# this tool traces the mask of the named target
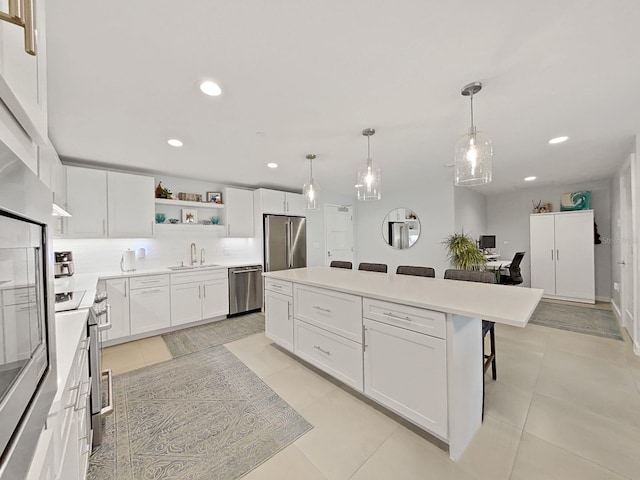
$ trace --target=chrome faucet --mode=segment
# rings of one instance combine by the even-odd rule
[[[191,243],[191,264],[192,266],[195,265],[197,260],[196,247],[195,243]]]
[[[205,263],[205,250],[206,249],[202,248],[200,254],[200,265],[204,265]]]

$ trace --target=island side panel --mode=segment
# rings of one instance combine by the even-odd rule
[[[483,371],[482,347],[482,323],[480,319],[451,314],[447,314],[447,354],[449,445],[449,455],[452,460],[458,461],[482,424]]]

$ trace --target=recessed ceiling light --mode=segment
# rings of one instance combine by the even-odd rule
[[[216,83],[212,81],[205,81],[200,84],[200,90],[207,95],[212,96],[217,96],[221,95],[222,91],[220,86]]]
[[[537,177],[535,176],[529,176],[524,178],[524,181],[528,182],[536,180]]]
[[[272,169],[278,168],[278,164],[273,162],[271,162],[267,164],[268,167]]]
[[[568,140],[569,137],[567,136],[562,136],[551,139],[548,143],[551,144],[557,144],[562,143]]]
[[[170,145],[174,147],[181,147],[183,146],[183,142],[177,139],[170,139],[166,142]]]

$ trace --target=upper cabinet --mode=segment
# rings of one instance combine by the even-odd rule
[[[72,217],[65,218],[61,236],[71,238],[94,238],[151,237],[153,233],[154,209],[154,181],[152,177],[76,167],[67,167],[67,204]]]
[[[303,196],[299,194],[266,189],[258,189],[255,194],[262,214],[276,214],[298,216],[304,216],[304,207]]]
[[[42,137],[46,138],[47,134],[46,56],[45,33],[45,0],[34,0],[33,5],[33,11],[34,26],[37,33],[37,42],[35,46],[36,56],[29,54],[25,51],[25,28],[5,21],[0,21],[0,75],[15,97],[35,125]],[[5,6],[9,5],[5,2],[1,2]]]
[[[223,201],[225,205],[226,227],[227,237],[242,237],[240,238],[254,237],[254,226],[253,191],[229,187],[225,187],[223,191]]]

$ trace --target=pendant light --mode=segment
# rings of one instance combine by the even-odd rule
[[[461,95],[470,97],[471,109],[471,126],[469,132],[460,138],[455,147],[455,186],[472,186],[484,184],[491,182],[492,178],[492,143],[489,137],[476,129],[473,117],[473,95],[477,93],[481,90],[482,86],[481,82],[473,82],[462,88]]]
[[[319,185],[313,178],[313,172],[312,163],[316,156],[315,154],[309,154],[305,157],[309,160],[310,168],[310,177],[308,183],[304,184],[303,189],[303,195],[305,202],[304,210],[318,210],[318,196],[320,189]]]
[[[360,168],[357,175],[357,181],[355,186],[357,190],[357,198],[362,201],[379,200],[381,199],[381,170],[373,164],[370,152],[370,137],[375,134],[375,130],[372,128],[368,128],[362,131],[362,135],[367,137],[367,144],[368,148],[367,161],[366,165]]]

